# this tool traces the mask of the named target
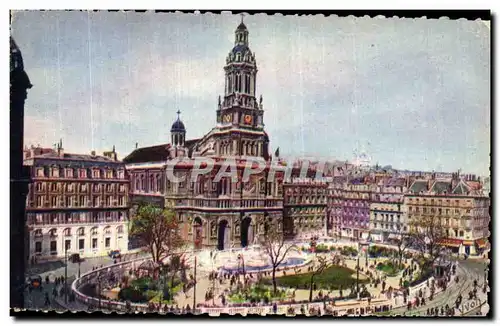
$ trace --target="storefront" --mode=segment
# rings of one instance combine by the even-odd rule
[[[477,255],[481,255],[485,253],[483,252],[488,249],[489,249],[489,243],[488,239],[480,239],[475,241],[476,245]]]
[[[462,244],[463,241],[458,239],[451,239],[447,238],[449,239],[444,239],[438,242],[438,244],[446,247],[450,249],[452,253],[457,254],[464,253],[464,250]]]

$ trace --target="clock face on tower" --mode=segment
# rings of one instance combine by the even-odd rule
[[[247,124],[252,124],[252,116],[250,115],[245,115],[244,118],[244,122]]]
[[[223,116],[223,121],[224,123],[228,123],[232,121],[232,117],[231,114],[227,114]]]

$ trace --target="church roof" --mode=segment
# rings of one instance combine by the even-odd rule
[[[160,145],[153,146],[140,148],[136,149],[126,157],[123,160],[123,162],[128,164],[133,163],[159,162],[168,160],[169,156],[169,152],[170,144],[164,144]]]
[[[185,132],[185,127],[182,121],[178,118],[173,124],[171,128],[171,132]]]
[[[140,148],[136,149],[126,157],[122,161],[127,164],[136,163],[162,162],[167,161],[170,157],[169,149],[172,144],[166,143],[168,144],[164,144],[147,147]],[[190,157],[194,146],[200,139],[185,140],[185,146],[188,150]]]
[[[238,31],[241,30],[247,30],[247,27],[246,26],[242,21],[238,26],[236,30]]]

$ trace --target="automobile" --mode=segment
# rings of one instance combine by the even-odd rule
[[[121,256],[120,250],[113,250],[109,252],[108,255],[110,258],[115,259],[120,258]]]
[[[42,277],[39,275],[36,275],[28,277],[27,281],[27,285],[31,287],[32,288],[38,288],[43,284]]]
[[[77,254],[72,254],[70,257],[70,261],[73,263],[78,263],[83,261],[83,260],[80,256],[80,255],[76,253]]]

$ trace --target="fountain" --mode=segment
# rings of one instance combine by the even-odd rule
[[[243,262],[240,262],[238,255],[235,260],[232,255],[227,259],[223,263],[219,271],[226,272],[235,272],[243,270],[243,263],[245,271],[249,272],[266,271],[272,269],[272,265],[267,255],[257,250],[248,250],[242,251],[240,255],[243,255]],[[279,266],[279,268],[288,267],[298,267],[308,263],[304,255],[294,252],[289,255]]]

